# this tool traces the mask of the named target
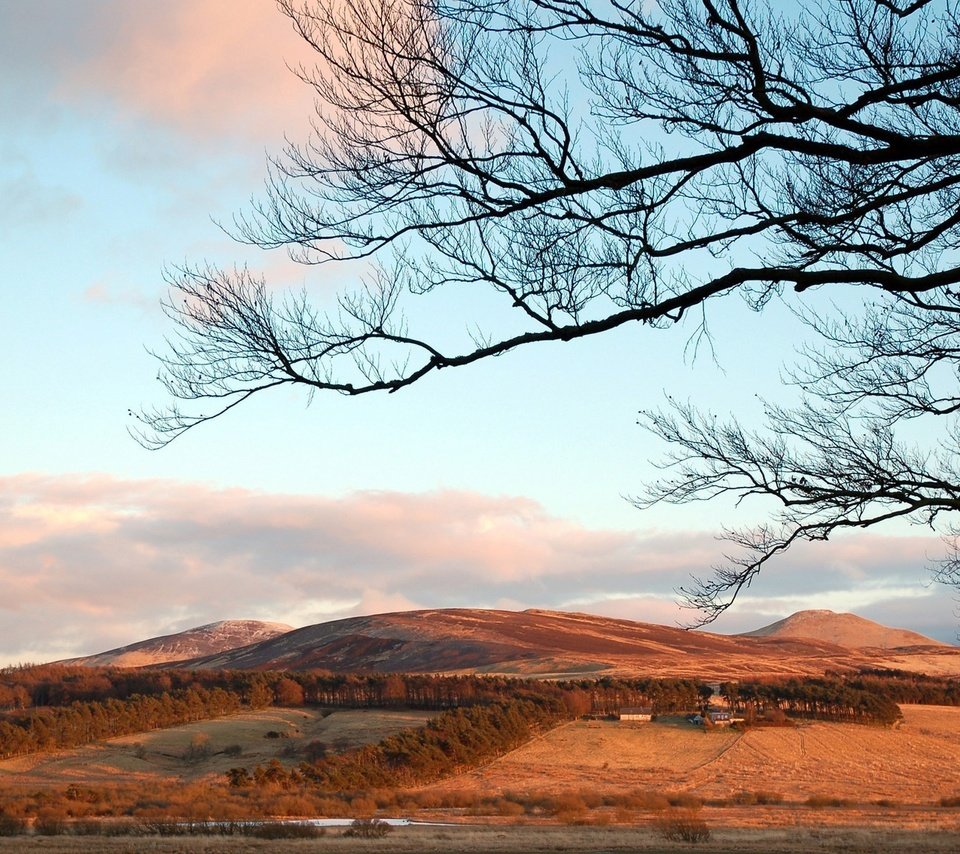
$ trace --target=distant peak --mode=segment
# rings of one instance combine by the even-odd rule
[[[189,659],[203,655],[226,651],[289,633],[293,630],[289,625],[258,620],[222,620],[174,633],[148,639],[90,656],[68,660],[67,663],[84,664],[96,666],[114,665],[136,667]]]
[[[825,609],[810,609],[796,612],[792,615],[750,632],[742,633],[748,637],[793,638],[804,638],[826,642],[849,648],[891,648],[915,646],[946,646],[940,642],[909,630],[889,627],[851,613],[838,613]]]

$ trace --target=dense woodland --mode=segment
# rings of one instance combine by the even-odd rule
[[[661,713],[697,708],[711,693],[703,683],[692,679],[608,678],[548,682],[495,676],[440,676],[420,674],[335,674],[323,671],[300,672],[202,671],[76,667],[57,665],[10,667],[0,671],[0,710],[12,711],[66,705],[78,701],[124,700],[134,696],[156,696],[193,687],[217,688],[240,695],[244,704],[255,708],[274,703],[292,705],[306,704],[339,707],[445,709],[486,703],[523,696],[553,696],[566,702],[579,713],[611,714],[624,705],[646,705]]]
[[[882,690],[882,680],[878,679],[873,687],[867,688],[855,680],[828,677],[759,682],[722,683],[719,692],[736,708],[752,713],[775,709],[791,717],[813,718],[826,720],[891,725],[902,718],[899,705]]]
[[[102,739],[148,731],[233,714],[245,708],[242,696],[219,688],[208,690],[199,685],[188,689],[163,693],[157,696],[134,696],[124,700],[76,701],[68,705],[45,708],[0,720],[0,757],[5,758],[23,754],[75,747]]]
[[[857,676],[845,677],[845,682],[852,687],[880,694],[897,703],[951,706],[960,706],[960,680],[929,676],[906,671],[874,669],[861,671]],[[837,677],[837,673],[827,675]]]

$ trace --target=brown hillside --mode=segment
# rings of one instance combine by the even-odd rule
[[[191,667],[253,669],[324,669],[336,672],[474,672],[546,677],[555,676],[597,675],[603,673],[682,676],[716,679],[777,675],[822,674],[825,670],[874,666],[960,675],[960,649],[942,646],[877,654],[855,651],[819,639],[729,636],[583,614],[534,610],[520,612],[474,609],[442,609],[395,613],[345,619],[302,628],[246,648],[197,658],[185,663]]]
[[[89,666],[111,666],[136,667],[163,664],[215,654],[271,639],[291,631],[292,627],[284,624],[251,620],[226,620],[194,628],[173,634],[152,638],[94,655],[64,661],[59,663]]]
[[[806,610],[795,613],[784,619],[743,635],[741,637],[796,638],[815,639],[851,649],[866,648],[892,649],[922,646],[933,646],[946,647],[947,645],[912,631],[885,626],[850,613],[838,613],[828,610]]]

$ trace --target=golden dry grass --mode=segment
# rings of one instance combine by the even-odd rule
[[[438,785],[445,788],[477,788],[485,792],[532,790],[548,792],[574,788],[628,789],[654,784],[659,787],[676,788],[698,767],[714,760],[735,743],[740,735],[729,730],[719,730],[708,733],[694,727],[654,724],[625,724],[609,721],[578,721],[560,727],[525,746],[478,770]]]
[[[325,717],[317,709],[292,709],[269,709],[118,738],[72,750],[48,754],[34,754],[0,762],[0,782],[57,785],[72,783],[92,784],[164,779],[194,780],[212,774],[222,774],[236,765],[251,767],[278,758],[288,766],[301,761],[299,752],[307,743],[317,740],[343,750],[374,742],[403,729],[420,726],[433,715],[425,712],[400,712],[380,710],[355,710],[337,711]],[[207,738],[211,757],[190,764],[182,756],[196,737]],[[242,754],[231,756],[220,752],[229,745],[240,745]],[[286,734],[286,738],[265,738],[268,731]]]
[[[761,729],[749,731],[721,760],[692,774],[687,787],[709,797],[719,797],[740,789],[765,789],[783,792],[789,800],[802,800],[815,794],[857,801],[889,800],[910,803],[931,803],[960,791],[960,708],[904,706],[904,724],[896,729],[816,722],[801,725],[794,729]]]
[[[658,791],[689,791],[706,798],[727,798],[738,791],[778,791],[789,801],[803,801],[816,794],[868,803],[881,799],[906,803],[930,804],[960,791],[960,709],[905,706],[903,725],[896,729],[829,723],[806,723],[794,728],[754,729],[742,734],[724,729],[706,733],[692,726],[579,721],[562,727],[487,766],[432,787],[441,790],[478,789],[482,792],[592,790],[615,792],[638,789]]]

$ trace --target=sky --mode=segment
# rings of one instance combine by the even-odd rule
[[[160,309],[164,268],[186,262],[247,263],[277,289],[304,287],[321,306],[350,283],[350,271],[299,267],[279,252],[264,253],[236,244],[221,227],[262,192],[267,154],[306,134],[313,99],[287,67],[311,58],[270,0],[0,0],[0,265],[4,297],[0,325],[0,664],[82,655],[221,619],[255,618],[304,625],[348,616],[419,607],[557,608],[670,624],[690,620],[677,606],[675,589],[722,560],[721,526],[739,517],[723,503],[638,511],[629,503],[665,451],[636,425],[638,409],[659,405],[666,393],[748,419],[757,412],[756,389],[776,397],[797,336],[791,315],[776,304],[761,316],[730,300],[711,317],[715,353],[690,356],[688,327],[662,332],[627,328],[594,340],[519,351],[485,365],[440,373],[394,396],[314,399],[286,390],[262,398],[158,451],[145,451],[128,436],[128,409],[164,402],[152,355],[169,329]],[[798,548],[768,569],[715,630],[747,631],[807,607],[848,611],[954,642],[957,603],[949,590],[930,584],[926,565],[943,549],[935,534],[903,527]],[[423,310],[439,332],[450,319],[442,303]]]

